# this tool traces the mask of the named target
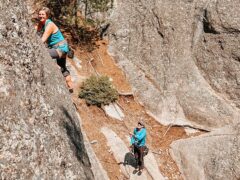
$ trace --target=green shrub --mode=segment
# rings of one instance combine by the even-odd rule
[[[107,105],[112,102],[116,101],[118,97],[118,93],[113,87],[107,76],[95,77],[97,76],[92,76],[86,80],[83,84],[80,91],[79,96],[81,98],[85,99],[87,104],[90,105],[96,105],[100,107],[102,105]]]

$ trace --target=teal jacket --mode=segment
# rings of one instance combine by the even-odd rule
[[[137,131],[137,128],[135,128],[133,133],[135,134],[131,137],[131,145],[134,145],[132,144],[139,146],[139,147],[144,146],[145,146],[146,142],[146,128],[143,128],[139,131]]]

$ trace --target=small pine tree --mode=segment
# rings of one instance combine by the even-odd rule
[[[118,97],[118,92],[113,87],[107,76],[95,77],[97,76],[92,76],[86,80],[83,84],[79,93],[79,97],[85,99],[87,104],[90,105],[96,105],[99,107],[102,105],[107,105],[112,102],[116,101]]]

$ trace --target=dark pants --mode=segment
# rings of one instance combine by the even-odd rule
[[[142,170],[144,167],[144,158],[143,160],[144,152],[144,147],[140,147],[134,146],[134,154],[135,158],[137,161],[137,165],[139,166],[139,170]]]
[[[59,57],[59,55],[57,51],[58,50],[51,48],[53,49],[48,49],[50,56],[54,59],[56,59],[57,63],[61,68],[61,71],[64,77],[68,76],[69,74],[70,76],[70,72],[68,70],[66,66],[66,55],[62,56],[64,57]]]

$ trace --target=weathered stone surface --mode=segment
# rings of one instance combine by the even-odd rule
[[[153,0],[148,1],[140,0],[118,0],[115,4],[114,10],[111,16],[111,31],[109,52],[114,56],[118,63],[125,71],[130,82],[135,89],[136,95],[154,117],[162,123],[167,124],[171,123],[178,124],[184,124],[210,130],[216,128],[239,121],[239,116],[240,97],[239,90],[240,64],[239,60],[240,36],[240,20],[239,16],[240,10],[239,0],[226,1],[222,0],[214,1],[207,0],[191,1],[175,1]]]
[[[211,133],[197,137],[184,140],[178,140],[171,144],[171,154],[178,164],[181,172],[185,179],[190,180],[194,179],[198,180],[211,179],[226,180],[224,179],[232,180],[236,180],[240,179],[240,126],[239,124],[235,126],[223,128]]]
[[[28,19],[27,9],[24,1],[20,0],[0,1],[0,143],[0,179],[93,179],[93,176],[80,129],[79,121],[61,73],[55,62],[50,57],[47,51],[37,38],[33,31],[33,26]]]
[[[153,179],[154,180],[162,180],[166,179],[164,177],[161,173],[158,166],[157,162],[152,152],[149,152],[147,156],[143,159],[146,159],[144,160],[145,162],[145,166],[147,170]]]
[[[120,108],[116,103],[111,103],[111,104],[103,106],[103,109],[108,116],[118,120],[122,121],[125,116],[121,109]]]
[[[114,56],[118,64],[122,67],[135,90],[136,95],[148,110],[150,114],[163,124],[177,124],[191,126],[208,130],[220,128],[226,125],[240,122],[240,100],[239,82],[240,72],[240,56],[239,52],[240,46],[240,4],[238,0],[225,1],[221,0],[212,1],[208,0],[178,0],[174,1],[154,0],[117,0],[111,17],[110,42],[109,52]],[[218,135],[226,132],[225,128],[218,131],[202,137],[178,141],[172,145],[173,154],[180,169],[186,179],[239,179],[239,148],[240,144],[238,135]]]

